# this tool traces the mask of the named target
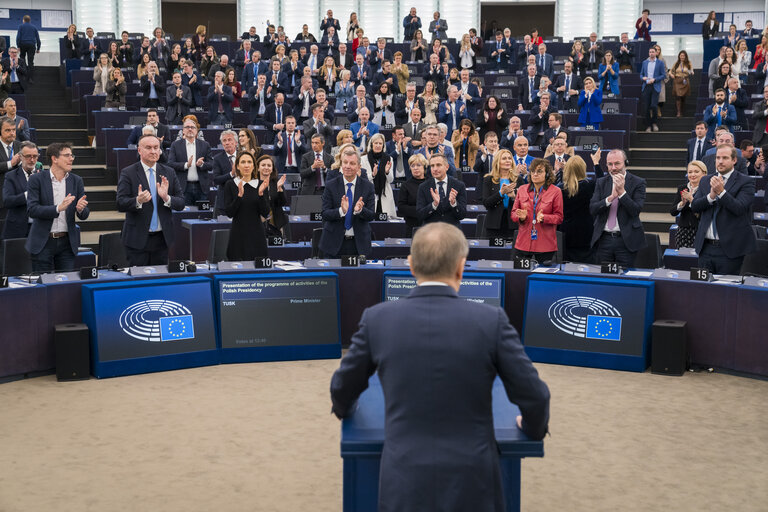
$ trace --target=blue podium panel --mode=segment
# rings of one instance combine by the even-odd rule
[[[81,285],[83,320],[90,329],[92,353],[91,367],[93,375],[100,378],[217,364],[218,360],[211,295],[211,279],[199,276],[163,279]]]
[[[328,272],[312,273],[271,273],[215,276],[215,298],[219,317],[221,349],[221,361],[225,363],[263,361],[341,358],[340,312],[337,274]]]
[[[504,274],[494,273],[470,273],[463,273],[459,296],[469,301],[488,304],[503,307],[504,289]],[[383,273],[382,293],[382,301],[395,301],[407,296],[416,285],[416,280],[410,271],[387,271]]]
[[[564,276],[554,275],[532,275],[528,276],[523,329],[523,341],[527,352],[532,361],[622,370],[643,371],[648,367],[650,355],[648,345],[653,317],[654,282],[598,277]]]
[[[341,455],[343,459],[343,512],[373,512],[377,511],[378,495],[379,467],[384,440],[384,421],[385,407],[383,393],[377,373],[369,379],[369,387],[360,396],[357,408],[353,414],[343,420],[341,435]],[[494,383],[492,398],[495,436],[500,454],[500,464],[506,512],[516,512],[520,510],[520,460],[525,457],[544,457],[543,441],[530,440],[516,425],[516,418],[520,413],[517,406],[509,402],[501,380],[497,378]]]

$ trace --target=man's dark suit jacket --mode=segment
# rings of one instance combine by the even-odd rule
[[[122,240],[126,247],[137,250],[143,250],[147,243],[154,205],[152,201],[142,204],[142,208],[137,208],[136,201],[139,185],[145,190],[150,190],[148,180],[140,161],[125,168],[121,171],[117,189],[117,202],[118,210],[126,213],[122,234]],[[171,168],[158,163],[155,168],[155,176],[159,184],[163,175],[169,182],[168,193],[171,199],[169,208],[162,203],[162,199],[158,198],[158,220],[162,229],[163,236],[167,247],[172,247],[174,240],[174,228],[171,210],[180,211],[184,209],[185,202],[180,182]]]
[[[2,204],[7,210],[7,214],[2,234],[2,239],[21,238],[27,238],[30,226],[28,221],[27,206],[27,199],[25,193],[28,189],[28,181],[21,166],[18,166],[7,174],[2,189]]]
[[[224,197],[224,189],[227,182],[233,179],[231,175],[232,167],[231,163],[225,151],[221,151],[213,157],[212,164],[213,165],[212,180],[213,184],[217,187],[217,195],[215,208],[223,213]]]
[[[158,122],[156,129],[158,138],[162,138],[162,149],[168,149],[173,141],[171,137],[169,126]],[[142,130],[145,125],[139,125],[132,128],[127,141],[127,145],[138,145]]]
[[[315,160],[315,153],[310,149],[301,156],[299,169],[301,178],[301,184],[300,195],[314,195],[317,184],[317,172],[323,172],[323,183],[326,183],[336,176],[339,176],[339,172],[331,169],[334,159],[326,150],[322,151],[321,155],[325,167],[320,169],[314,169],[311,167]]]
[[[440,201],[437,209],[433,209],[433,201],[430,189],[436,189],[436,180],[432,176],[419,186],[417,200],[417,209],[422,224],[426,224],[432,222],[446,222],[459,227],[462,219],[466,217],[467,196],[465,183],[447,175],[447,182],[445,198]],[[456,206],[452,207],[449,202],[450,189],[457,189]]]
[[[8,154],[5,143],[0,142],[0,190],[2,190],[5,174],[14,169],[13,167],[10,167],[10,159],[8,158]],[[20,143],[17,139],[12,143],[13,153],[15,156],[20,150]],[[0,208],[4,207],[3,206],[3,201],[0,200]]]
[[[462,301],[451,286],[416,286],[404,300],[384,302],[366,310],[352,339],[351,346],[331,380],[331,396],[334,413],[341,417],[350,414],[360,393],[367,388],[369,377],[377,370],[385,400],[385,436],[380,468],[378,512],[405,512],[447,510],[501,511],[505,509],[499,466],[499,452],[494,438],[491,390],[497,374],[504,384],[508,399],[520,407],[523,430],[531,439],[542,439],[547,431],[549,412],[549,391],[525,353],[516,331],[502,308]]]
[[[409,158],[415,153],[415,149],[409,144],[403,144],[402,147],[403,166],[406,180],[411,178],[410,168],[408,162]],[[392,172],[396,171],[398,155],[395,143],[392,139],[385,144],[385,151],[392,159]]]
[[[736,99],[731,104],[735,108],[737,116],[737,124],[744,130],[748,130],[748,125],[745,113],[745,109],[749,108],[750,104],[748,95],[743,88],[739,87],[736,91]],[[729,92],[726,92],[726,100],[728,100]]]
[[[337,67],[343,64],[344,68],[350,71],[355,62],[352,54],[348,50],[344,57],[343,62],[341,62],[341,55],[337,52],[334,57]]]
[[[254,77],[262,74],[266,74],[268,70],[268,65],[266,61],[260,61],[255,64],[252,62],[248,64],[244,67],[241,83],[243,90],[247,90],[254,85]]]
[[[198,72],[194,72],[194,75],[197,77],[194,83],[189,82],[190,78],[184,73],[181,74],[182,84],[186,86],[190,89],[192,97],[192,103],[191,107],[202,107],[204,106],[202,98],[201,88],[201,84],[202,78]]]
[[[687,150],[687,161],[688,163],[696,159],[696,145],[698,140],[695,136],[687,140],[686,144]],[[711,146],[705,136],[703,140],[702,149],[702,160],[704,155]]]
[[[356,112],[358,104],[357,97],[355,97],[347,103],[347,109],[346,114],[348,119],[350,123],[358,122],[358,113]],[[365,104],[370,114],[370,120],[374,119],[373,118],[374,110],[373,102],[369,99],[366,98]]]
[[[486,51],[487,55],[487,61],[491,68],[491,69],[495,69],[500,66],[504,68],[512,57],[512,49],[503,38],[500,47],[506,51],[498,53],[499,45],[495,39],[487,43]],[[476,57],[481,56],[476,54]]]
[[[172,143],[169,151],[168,164],[176,173],[182,192],[186,189],[188,170],[183,167],[188,161],[185,139],[179,139]],[[210,145],[205,141],[198,138],[195,142],[196,146],[196,160],[202,157],[204,161],[203,165],[197,168],[199,182],[203,192],[207,195],[210,189],[210,177],[209,172],[212,168],[212,163],[210,154],[211,150]]]
[[[752,139],[755,145],[759,147],[767,142],[768,142],[768,137],[766,137],[766,122],[768,118],[766,115],[766,110],[768,110],[768,102],[765,100],[761,100],[755,107],[752,117],[755,125]]]
[[[32,175],[28,181],[27,207],[29,217],[33,219],[25,246],[30,255],[39,254],[44,248],[49,239],[53,220],[59,216],[54,198],[50,171],[46,170]],[[65,211],[70,245],[73,253],[77,255],[80,242],[80,233],[75,221],[75,216],[81,220],[87,219],[90,213],[87,205],[82,212],[76,212],[76,204],[85,193],[82,178],[70,172],[66,179],[66,195],[72,194],[75,198]]]
[[[711,175],[705,176],[701,179],[698,189],[691,204],[691,210],[701,215],[694,245],[698,255],[702,252],[706,234],[711,224],[715,210],[718,210],[716,222],[717,232],[723,250],[728,258],[734,258],[743,256],[756,250],[756,240],[752,225],[752,206],[755,194],[755,183],[753,179],[734,171],[725,184],[725,193],[722,198],[717,198],[714,203],[710,204],[707,197],[711,190],[710,185]]]
[[[274,144],[276,140],[276,133],[274,129],[274,124],[277,124],[277,104],[273,102],[266,106],[264,117],[264,123],[267,129],[265,140],[266,144]],[[281,107],[281,124],[285,124],[285,117],[292,114],[292,109],[288,104],[284,103]]]
[[[142,101],[142,106],[146,107],[150,99],[150,82],[147,74],[141,77],[140,85],[140,89],[143,94]],[[159,105],[164,98],[166,86],[164,79],[159,74],[155,78],[155,88],[158,98]]]
[[[233,94],[231,86],[224,85],[222,88],[223,92],[221,95],[221,100],[223,112],[228,121],[232,122],[234,114],[232,108]],[[213,83],[209,88],[207,97],[209,116],[209,120],[213,120],[218,114],[218,104],[219,96],[216,92]]]
[[[341,176],[327,182],[322,197],[323,231],[318,248],[327,256],[334,256],[338,254],[344,241],[345,231],[345,217],[340,215],[340,207],[342,198],[346,193],[346,180]],[[354,231],[355,243],[359,254],[366,255],[370,254],[371,246],[371,233],[370,222],[375,218],[375,196],[373,184],[369,181],[358,177],[354,187],[354,200],[349,207],[352,208],[362,196],[364,205],[360,213],[353,216],[352,227]]]
[[[249,113],[251,124],[257,124],[257,120],[259,117],[259,112],[261,100],[260,96],[258,94],[258,86],[254,86],[248,89],[248,101],[250,104],[250,109]],[[267,86],[265,86],[264,94],[265,108],[264,116],[266,113],[267,109],[273,100],[271,93],[267,93]]]
[[[617,199],[619,203],[617,214],[617,220],[624,244],[630,252],[635,252],[646,246],[644,230],[639,216],[644,204],[646,193],[646,181],[627,172],[625,179],[625,194]],[[602,235],[605,227],[609,212],[609,208],[604,200],[611,195],[613,184],[611,174],[598,178],[590,204],[590,212],[594,219],[594,228],[591,243],[594,247]]]
[[[553,56],[549,54],[544,54],[544,64],[543,68],[540,64],[541,60],[541,56],[537,52],[536,57],[537,74],[551,78],[553,78],[554,71]]]
[[[282,71],[279,72],[277,76],[277,87],[272,82],[274,72],[269,70],[266,74],[266,85],[273,87],[271,92],[273,96],[279,92],[286,94],[292,93],[291,82],[289,74]]]
[[[396,124],[403,125],[410,122],[410,116],[408,111],[406,110],[408,101],[404,94],[395,98],[394,107]],[[414,99],[414,103],[422,113],[422,118],[425,112],[425,108],[423,98],[415,97]]]
[[[276,136],[274,143],[274,151],[275,165],[279,173],[285,172],[286,164],[287,166],[288,148],[287,134],[284,129],[281,133],[283,142],[281,146],[278,145],[279,140]],[[294,147],[295,162],[294,160],[292,164],[298,168],[300,164],[302,155],[310,148],[303,134],[301,134],[297,129],[294,133],[300,133],[300,144],[296,144],[295,139],[293,143]]]
[[[518,80],[519,86],[519,103],[522,104],[525,110],[530,110],[533,105],[533,102],[529,101],[529,78],[530,78],[527,74]],[[535,86],[532,94],[535,100],[536,93],[540,86],[540,75],[535,75],[534,82]]]
[[[178,98],[176,94],[177,88],[175,85],[169,85],[166,90],[166,120],[175,120],[179,121],[189,113],[190,109],[193,105],[191,90],[182,84],[180,85],[182,92],[182,97]],[[164,138],[162,142],[166,142]]]
[[[565,97],[566,96],[565,91],[556,93],[559,97],[562,108],[566,110],[571,109],[578,109],[578,94],[572,95],[567,101]],[[583,88],[582,81],[575,73],[572,73],[571,78],[571,84],[569,84],[570,88],[579,91]],[[560,87],[565,85],[565,75],[561,73],[558,77],[554,89],[556,90]]]
[[[312,136],[318,133],[323,136],[325,141],[324,144],[326,151],[330,151],[335,144],[334,129],[327,120],[323,122],[322,126],[316,127],[315,119],[311,117],[302,123],[302,131],[307,143],[311,143]]]
[[[706,166],[709,174],[713,174],[717,172],[716,167],[716,153],[712,153],[703,157],[702,161]],[[734,169],[739,173],[748,174],[748,162],[742,156],[738,156],[736,164]],[[705,153],[707,150],[706,145],[705,147]]]
[[[544,133],[544,140],[541,145],[542,150],[546,150],[546,148],[549,144],[550,139],[554,139],[556,135],[553,129],[547,128]],[[567,134],[567,142],[570,146],[571,142],[571,137],[569,133],[561,126],[559,130],[558,129],[558,134],[564,132]]]
[[[368,63],[374,72],[378,71],[382,64],[383,60],[387,60],[392,63],[392,55],[390,50],[384,48],[383,52],[384,58],[379,60],[379,51],[377,47],[375,51],[372,49],[370,57],[369,55]]]

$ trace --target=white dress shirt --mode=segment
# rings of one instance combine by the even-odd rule
[[[196,165],[197,158],[196,155],[196,140],[191,142],[185,139],[186,150],[187,154],[187,159],[192,158],[192,164],[188,166],[187,182],[195,182],[199,181],[198,171]]]
[[[53,204],[57,206],[66,198],[66,182],[69,174],[68,172],[60,182],[54,176],[53,172],[49,171],[53,190]],[[59,232],[68,232],[68,227],[66,217],[66,210],[58,212],[58,216],[53,220],[50,232],[54,233]]]
[[[720,236],[715,236],[711,222],[707,229],[705,236],[706,239],[714,240],[718,240]],[[706,197],[709,203],[710,204],[714,204],[716,200],[722,198],[726,192],[725,187],[722,192],[717,196],[717,199],[712,199],[708,193]],[[722,178],[725,185],[730,177],[733,173],[733,168],[731,171],[725,174],[719,174]]]

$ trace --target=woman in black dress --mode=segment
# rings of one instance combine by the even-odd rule
[[[507,115],[504,107],[496,96],[490,95],[486,100],[482,110],[477,114],[476,124],[480,132],[479,136],[480,140],[485,140],[485,134],[490,131],[496,133],[497,137],[501,138],[501,132],[507,128],[508,122]]]
[[[496,238],[513,239],[513,233],[517,228],[516,224],[511,220],[511,213],[518,187],[524,185],[524,179],[519,174],[514,162],[514,157],[509,150],[504,149],[497,152],[494,156],[491,172],[483,176],[482,189],[482,202],[487,210],[485,222],[485,229],[486,235],[489,239]]]
[[[678,217],[677,223],[678,229],[675,237],[677,248],[689,247],[694,247],[694,243],[698,227],[700,214],[694,213],[691,209],[691,203],[694,195],[698,189],[701,178],[707,174],[707,169],[705,164],[697,159],[688,164],[687,171],[688,182],[678,187],[674,202],[670,211],[671,215]]]
[[[287,203],[287,199],[284,189],[287,174],[283,174],[278,180],[277,170],[272,159],[269,155],[263,155],[257,159],[257,166],[260,185],[267,181],[268,187],[264,194],[267,198],[270,212],[264,224],[265,230],[267,236],[278,236],[283,237],[284,233],[282,229],[288,221],[283,208]]]
[[[413,229],[419,225],[419,220],[417,208],[417,198],[419,186],[426,181],[425,173],[425,169],[427,165],[427,159],[421,154],[414,154],[408,159],[408,163],[411,175],[401,187],[398,194],[397,203],[397,212],[399,216],[404,218],[406,225],[406,237],[412,237]]]
[[[256,178],[255,170],[257,162],[261,165],[272,165],[271,157],[265,156],[256,161],[250,153],[244,152],[237,155],[235,163],[236,178],[226,182],[224,193],[225,214],[233,219],[227,251],[227,261],[245,261],[267,256],[267,246],[262,217],[268,217],[270,210],[266,192],[268,181],[261,182]],[[259,163],[268,158],[269,162]]]
[[[580,156],[576,155],[570,157],[565,164],[562,176],[563,206],[564,222],[557,228],[564,233],[564,259],[569,262],[592,263],[593,259],[591,247],[591,239],[593,231],[593,219],[589,210],[590,201],[595,189],[596,180],[604,175],[599,163],[601,154],[599,150],[591,155],[595,170],[595,175],[593,179],[588,179],[586,173],[586,163]]]

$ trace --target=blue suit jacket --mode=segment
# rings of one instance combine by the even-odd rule
[[[319,249],[328,257],[337,256],[344,240],[345,232],[345,218],[341,216],[339,210],[342,198],[346,193],[344,176],[327,181],[322,197],[323,230],[319,245]],[[352,226],[354,230],[355,242],[359,254],[366,255],[370,254],[371,244],[371,229],[369,224],[375,217],[375,196],[373,184],[369,181],[358,177],[354,189],[354,200],[349,208],[353,208],[361,196],[364,203],[361,213],[353,216]]]
[[[651,77],[648,76],[648,66],[649,60],[647,59],[643,61],[641,71],[641,78],[646,77],[655,79],[652,85],[657,93],[660,93],[663,86],[663,81],[666,75],[666,70],[664,61],[656,59],[656,65],[654,71],[654,75]],[[649,84],[643,80],[642,89],[644,89]]]
[[[139,185],[145,190],[150,190],[148,181],[141,162],[137,162],[121,170],[117,190],[117,202],[118,210],[126,213],[122,233],[122,239],[125,246],[137,250],[143,250],[146,246],[154,205],[152,201],[142,204],[142,208],[137,208],[136,201]],[[174,240],[174,228],[171,210],[182,211],[185,203],[181,185],[173,169],[158,163],[155,169],[155,177],[160,184],[162,175],[166,177],[169,183],[170,208],[166,207],[158,196],[158,218],[167,247],[171,247]]]
[[[553,56],[545,53],[544,58],[544,64],[545,65],[541,66],[541,57],[538,53],[534,56],[536,57],[537,75],[542,76],[546,76],[550,78],[550,80],[554,81],[553,77],[554,71],[553,60]]]
[[[275,137],[274,146],[275,165],[279,173],[280,172],[284,172],[287,162],[287,148],[288,148],[286,131],[284,129],[281,133],[283,142],[281,146],[278,139],[279,138]],[[308,145],[303,134],[300,134],[300,144],[294,144],[294,149],[295,161],[293,161],[293,165],[298,169],[300,165],[302,155],[307,151]],[[294,134],[299,132],[295,130]]]
[[[197,77],[195,81],[190,84],[190,78],[184,73],[181,74],[182,85],[189,87],[192,95],[192,101],[193,99],[192,107],[202,107],[204,106],[202,98],[201,89],[201,84],[202,78],[198,72],[194,72],[194,75]]]
[[[710,205],[707,196],[711,190],[710,185],[711,175],[703,176],[691,206],[692,211],[701,215],[694,245],[698,254],[701,254],[707,231],[712,222],[713,217],[716,207],[718,211],[716,222],[717,230],[722,249],[729,258],[740,257],[756,250],[756,240],[752,225],[752,208],[755,192],[755,181],[747,175],[733,171],[725,185],[725,194]]]
[[[24,172],[20,165],[6,175],[2,192],[3,205],[7,210],[7,214],[2,234],[2,239],[19,238],[23,238],[27,237],[30,226],[28,221],[27,206],[27,200],[25,193],[28,189],[28,182]]]
[[[598,71],[598,75],[600,78],[599,83],[599,87],[602,92],[606,80],[608,80],[611,92],[616,95],[620,94],[619,85],[619,66],[618,62],[614,62],[612,67],[615,74],[613,75],[609,72],[607,72],[604,77],[602,74],[607,68],[605,64],[600,64]]]
[[[588,102],[585,90],[580,91],[579,95],[578,104],[580,110],[578,120],[579,124],[583,126],[587,124],[603,123],[603,117],[601,109],[602,97],[602,92],[600,89],[596,89],[592,94]]]
[[[436,181],[434,177],[430,177],[419,186],[417,193],[417,211],[422,224],[426,224],[432,222],[446,222],[459,227],[462,219],[466,217],[466,211],[467,201],[466,188],[465,183],[447,175],[446,197],[439,202],[437,209],[433,209],[433,199],[431,194],[431,190],[436,188]],[[456,189],[457,193],[456,200],[456,207],[450,205],[449,198],[449,194],[451,189]]]
[[[256,64],[252,62],[246,65],[243,70],[241,84],[242,90],[247,90],[254,85],[254,80],[255,76],[268,73],[268,65],[266,61],[261,61]]]
[[[377,371],[385,400],[384,446],[381,461],[379,487],[379,511],[476,510],[504,510],[497,446],[494,437],[491,389],[497,374],[504,384],[508,399],[519,406],[523,419],[523,431],[533,439],[542,439],[547,431],[549,412],[549,390],[526,355],[518,335],[503,309],[490,305],[465,302],[449,286],[423,286],[414,288],[406,298],[373,306],[363,313],[358,330],[352,337],[351,346],[331,380],[332,411],[343,417],[351,411],[357,398],[368,386],[368,377]]]
[[[172,142],[169,152],[168,165],[175,171],[182,193],[186,189],[188,169],[183,168],[188,161],[186,147],[186,142],[183,138]],[[210,154],[211,150],[210,145],[205,141],[200,139],[196,139],[196,155],[197,159],[204,158],[204,162],[202,166],[197,168],[199,182],[204,193],[208,194],[210,187],[210,177],[209,172],[212,168],[212,162]]]
[[[712,110],[715,105],[715,103],[706,107],[703,113],[704,115],[703,121],[708,125],[707,138],[710,140],[715,138],[715,133],[717,126],[717,115],[713,114]],[[727,126],[732,133],[733,127],[737,122],[738,119],[736,110],[733,105],[727,105],[727,114],[725,119],[721,119],[721,124]]]
[[[361,123],[358,121],[351,123],[350,128],[353,134],[354,140],[354,144],[359,146],[360,139],[362,138],[357,134],[361,127]],[[371,121],[367,122],[367,126],[369,133],[366,137],[366,145],[372,136],[379,133],[379,125]]]
[[[277,80],[277,90],[275,90],[275,86],[272,84],[272,80],[274,72],[269,70],[266,75],[266,86],[272,86],[272,90],[271,92],[273,96],[278,92],[281,92],[285,94],[290,94],[292,91],[291,86],[291,82],[289,74],[281,71],[278,73]]]
[[[487,44],[487,48],[488,62],[493,66],[504,65],[511,59],[511,48],[504,39],[498,44],[495,39]],[[500,49],[506,50],[502,52],[497,51]]]
[[[693,137],[687,141],[687,161],[688,163],[695,159],[696,155],[696,150],[697,138]],[[708,141],[709,139],[705,137],[702,147],[702,160],[706,152],[711,147]]]
[[[467,92],[472,98],[468,100],[462,97],[460,99],[465,102],[466,108],[467,118],[473,121],[476,119],[477,109],[482,103],[482,99],[480,96],[479,90],[475,84],[470,83],[467,87]],[[454,84],[459,88],[459,92],[461,93],[461,83]]]
[[[438,110],[438,119],[440,123],[444,123],[448,129],[446,137],[449,141],[454,131],[453,126],[453,116],[447,109],[449,108],[447,100],[440,102]],[[458,99],[456,102],[456,129],[458,129],[461,120],[468,118],[468,115],[466,106],[462,100]]]
[[[29,217],[33,219],[25,246],[28,252],[33,255],[41,252],[47,243],[53,221],[59,214],[57,207],[54,203],[53,189],[50,171],[46,170],[32,175],[28,182],[27,208]],[[73,253],[77,255],[80,242],[80,233],[75,221],[75,216],[83,221],[89,217],[89,210],[87,206],[80,212],[76,212],[76,205],[80,198],[85,194],[83,180],[75,174],[70,173],[66,179],[66,195],[72,194],[76,199],[68,206],[65,212],[70,243]]]
[[[232,108],[233,94],[231,86],[224,85],[222,88],[224,93],[221,96],[221,101],[224,115],[231,123],[233,119],[233,112]],[[209,120],[213,120],[218,114],[218,96],[213,85],[210,85],[207,97],[209,116]]]
[[[629,251],[635,252],[646,246],[644,230],[639,215],[643,208],[646,194],[646,181],[627,172],[625,180],[625,194],[618,199],[619,203],[617,214],[617,219],[623,242]],[[594,226],[591,244],[595,245],[602,235],[609,213],[609,207],[605,205],[605,200],[612,192],[613,184],[612,175],[608,174],[597,180],[590,204],[590,212],[594,219]]]

